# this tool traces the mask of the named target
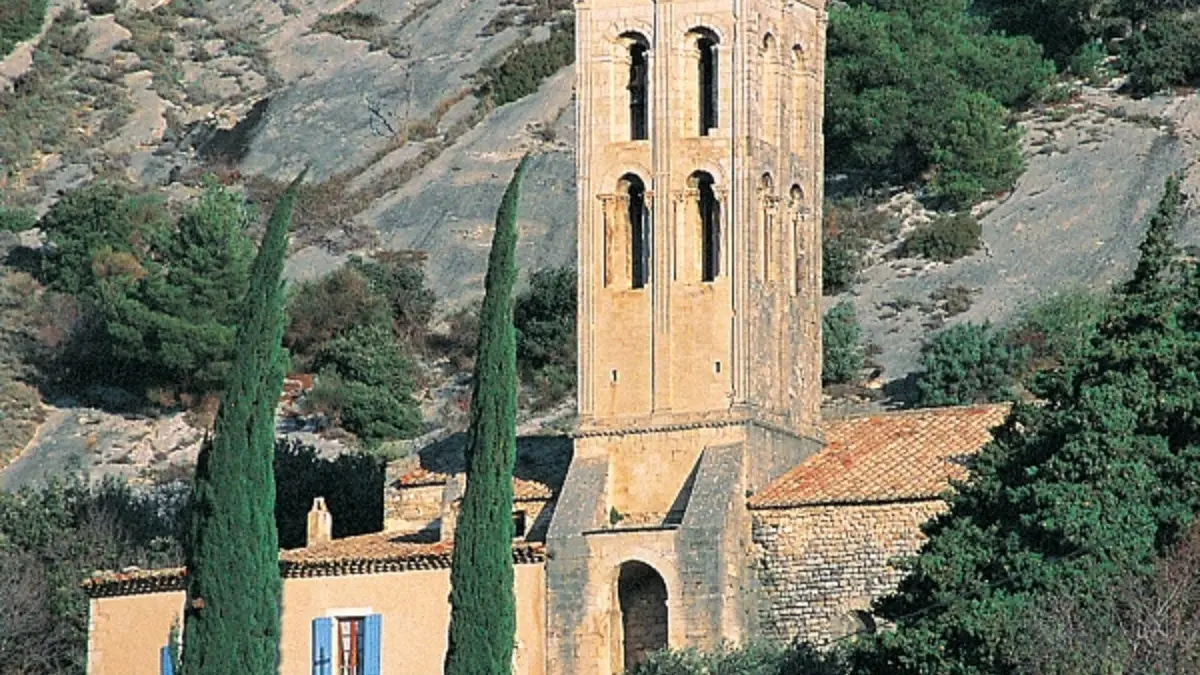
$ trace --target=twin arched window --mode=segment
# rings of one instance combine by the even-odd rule
[[[687,33],[694,46],[697,86],[695,99],[698,136],[708,136],[719,124],[719,63],[717,46],[720,41],[716,33],[706,28],[697,28]],[[619,35],[627,49],[628,75],[626,87],[628,106],[630,140],[647,140],[649,135],[649,43],[645,36],[636,32],[627,32]]]
[[[650,283],[653,265],[652,245],[653,239],[653,218],[648,204],[645,182],[634,173],[626,173],[618,182],[616,194],[605,199],[604,220],[604,287],[642,289]],[[712,174],[697,170],[688,180],[687,202],[682,214],[683,218],[676,233],[678,248],[677,264],[682,266],[685,279],[713,282],[722,275],[721,250],[721,207]]]

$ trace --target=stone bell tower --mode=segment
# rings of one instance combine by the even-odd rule
[[[618,673],[663,645],[712,647],[752,628],[753,600],[745,556],[749,535],[744,498],[820,447],[820,237],[825,0],[576,0],[576,25],[579,314],[579,431],[572,465],[548,535],[549,673]]]

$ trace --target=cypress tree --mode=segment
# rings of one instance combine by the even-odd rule
[[[449,644],[445,662],[445,675],[501,675],[510,673],[516,625],[513,589],[512,535],[512,476],[515,459],[517,383],[516,350],[512,292],[517,273],[515,258],[519,188],[528,157],[520,161],[505,193],[498,212],[485,285],[485,296],[480,315],[480,329],[466,452],[466,484],[455,534],[451,578]]]
[[[281,278],[293,205],[304,170],[276,204],[254,263],[234,344],[235,361],[216,417],[214,435],[203,444],[197,463],[194,491],[185,544],[185,558],[188,571],[182,672],[188,675],[273,675],[277,673],[281,582],[278,564],[278,539],[274,515],[275,490],[273,473],[274,418],[286,365],[286,354],[281,345],[284,322],[284,291]]]

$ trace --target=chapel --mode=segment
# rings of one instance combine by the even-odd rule
[[[899,583],[897,558],[915,552],[923,540],[920,525],[946,508],[943,495],[1008,412],[1004,404],[904,411],[821,419],[821,250],[823,69],[827,15],[824,0],[576,0],[576,42],[578,285],[578,429],[568,436],[519,438],[513,509],[518,621],[513,671],[521,675],[617,675],[661,648],[711,648],[752,639],[805,640],[820,645],[876,629],[870,603]],[[449,571],[458,503],[464,485],[461,437],[434,444],[388,471],[383,532],[335,539],[331,527],[337,518],[319,498],[312,508],[306,547],[280,552],[283,585],[281,671],[285,675],[440,674],[449,616]],[[91,598],[88,675],[150,675],[170,672],[170,635],[183,610],[185,569],[103,572],[83,583]]]

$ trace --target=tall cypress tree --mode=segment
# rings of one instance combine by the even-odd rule
[[[466,484],[455,534],[451,578],[449,644],[445,662],[445,675],[501,675],[510,673],[516,628],[512,552],[512,477],[515,459],[517,383],[515,335],[512,292],[517,274],[515,258],[519,189],[528,157],[521,160],[506,190],[498,212],[486,279],[466,451]]]
[[[281,344],[284,322],[284,294],[281,279],[294,200],[305,171],[294,181],[276,205],[254,263],[235,340],[235,362],[216,418],[214,435],[203,444],[198,460],[193,499],[185,545],[188,580],[182,672],[188,675],[273,675],[278,672],[281,583],[278,564],[278,539],[274,517],[275,492],[273,471],[274,419],[287,359]]]

